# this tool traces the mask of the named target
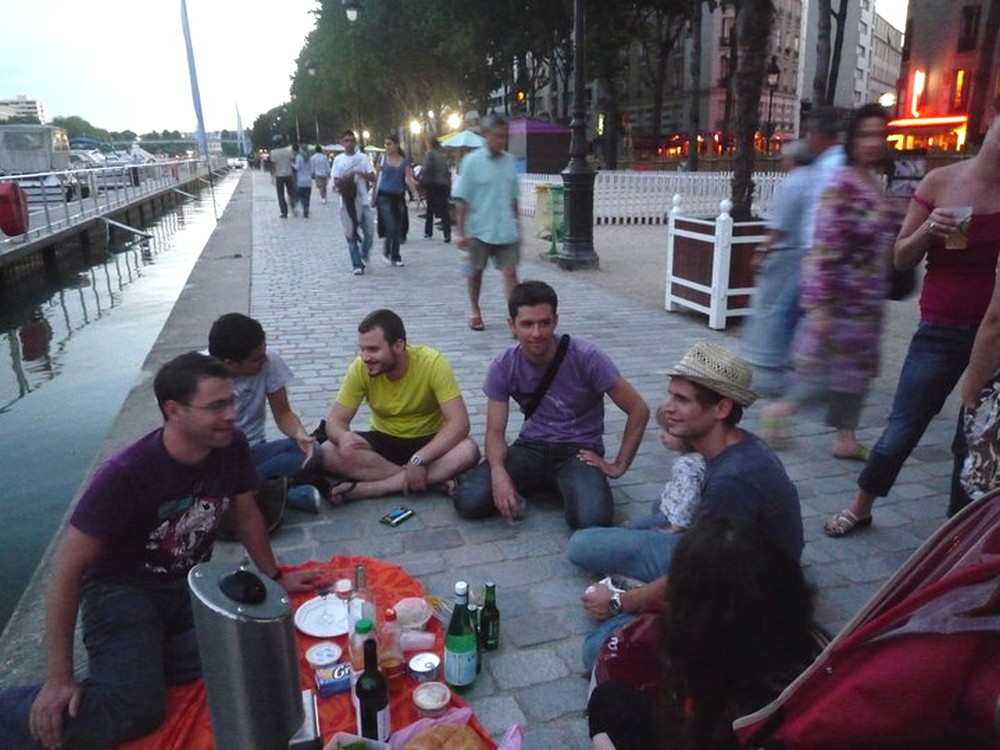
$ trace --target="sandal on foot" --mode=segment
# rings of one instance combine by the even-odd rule
[[[353,498],[348,497],[349,493],[355,489],[358,481],[347,479],[334,482],[327,495],[330,504],[335,507],[339,507],[352,500]]]
[[[469,322],[469,328],[474,331],[485,331],[485,325],[481,317],[476,316],[471,318]]]
[[[827,536],[837,538],[846,536],[859,529],[869,527],[872,523],[872,515],[865,518],[858,518],[853,512],[848,509],[844,509],[827,519],[824,525],[824,531]]]
[[[831,455],[836,459],[841,460],[867,462],[869,454],[869,451],[867,447],[858,444],[851,453],[839,455],[831,451]]]

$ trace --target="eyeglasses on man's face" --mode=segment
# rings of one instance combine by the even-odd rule
[[[184,403],[185,406],[193,409],[207,411],[216,414],[221,414],[231,409],[235,409],[236,402],[235,395],[225,399],[221,399],[204,404]]]

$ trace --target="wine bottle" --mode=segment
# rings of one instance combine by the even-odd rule
[[[444,650],[444,676],[447,684],[459,691],[471,686],[476,679],[477,653],[477,635],[468,610],[468,584],[464,580],[455,583],[455,604],[445,637]]]
[[[362,737],[381,742],[387,741],[390,733],[390,722],[387,681],[378,668],[377,644],[374,639],[364,640],[364,670],[358,679],[355,691],[358,700],[357,715],[358,734]]]
[[[480,613],[479,629],[482,649],[491,651],[497,649],[499,645],[500,613],[496,603],[496,584],[492,581],[486,581],[485,586],[485,598],[483,607]]]

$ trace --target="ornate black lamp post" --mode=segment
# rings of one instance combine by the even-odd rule
[[[773,121],[773,102],[774,94],[778,87],[781,72],[778,66],[776,56],[772,55],[770,62],[766,69],[766,83],[769,93],[767,122],[764,124],[763,134],[765,138],[765,153],[770,154],[771,139],[774,135],[775,131],[775,125]]]
[[[562,171],[564,186],[564,240],[555,257],[561,268],[568,269],[595,267],[600,263],[593,246],[594,184],[596,173],[587,162],[584,50],[585,21],[583,0],[574,0],[574,91],[572,108],[571,135],[568,166]]]
[[[354,24],[357,20],[359,15],[359,0],[341,0],[342,5],[347,19],[351,25],[350,33],[351,43],[351,52],[355,90],[355,120],[354,129],[360,130],[360,86],[356,48]]]

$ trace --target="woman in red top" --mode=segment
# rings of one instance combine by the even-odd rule
[[[897,269],[912,268],[926,258],[926,269],[920,301],[921,319],[902,367],[892,409],[885,430],[871,451],[858,481],[859,491],[848,507],[826,520],[824,529],[829,536],[840,537],[871,524],[875,499],[888,493],[905,461],[919,441],[932,418],[938,414],[968,364],[973,341],[991,298],[1000,241],[1000,116],[995,116],[976,157],[931,171],[917,187],[893,250]],[[952,449],[955,458],[949,512],[950,516],[970,502],[958,480],[967,451],[960,414]],[[967,248],[946,249],[945,237],[960,226],[967,232]],[[971,222],[963,222],[956,207],[972,206]]]

